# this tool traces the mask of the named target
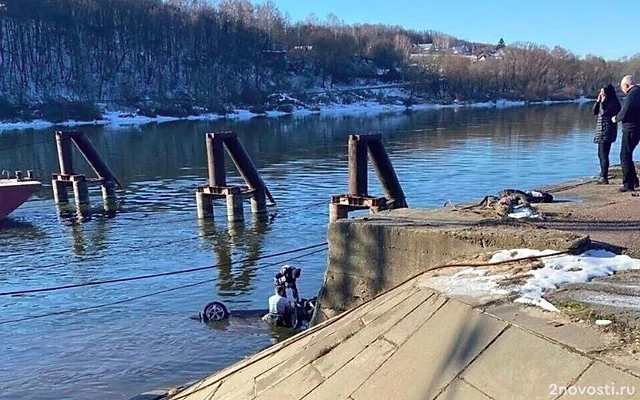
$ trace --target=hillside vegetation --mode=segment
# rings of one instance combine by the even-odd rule
[[[146,115],[191,115],[205,110],[224,114],[234,107],[252,107],[258,110],[276,108],[287,111],[298,105],[356,101],[363,96],[357,92],[338,96],[330,89],[385,84],[404,84],[404,102],[408,105],[415,101],[451,102],[458,101],[569,99],[594,94],[604,83],[617,82],[625,73],[637,73],[640,69],[640,57],[608,62],[597,56],[577,57],[559,46],[552,49],[529,43],[472,43],[433,31],[416,31],[388,25],[346,25],[332,14],[322,21],[312,16],[305,21],[291,22],[271,3],[253,4],[248,0],[199,1],[123,0],[2,0],[0,10],[0,120],[43,118],[52,120],[97,118],[101,114],[95,104],[106,104],[113,108],[131,107]],[[300,103],[276,102],[273,98],[297,99]],[[378,95],[377,102],[399,101]],[[287,93],[291,96],[269,96],[275,93]]]

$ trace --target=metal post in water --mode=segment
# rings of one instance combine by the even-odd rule
[[[258,189],[262,189],[271,202],[275,204],[275,201],[264,183],[250,157],[240,142],[235,133],[226,133],[224,137],[224,143],[231,158],[240,174],[243,178],[249,188],[254,190]]]
[[[68,134],[73,140],[80,151],[99,178],[112,181],[119,187],[123,189],[122,185],[106,163],[101,157],[99,153],[87,136],[82,132],[69,132]]]
[[[206,136],[207,161],[208,165],[209,186],[214,187],[221,187],[226,186],[226,175],[224,161],[224,150],[223,135],[212,133],[207,133]]]
[[[55,132],[57,150],[60,169],[60,174],[65,175],[73,175],[72,148],[71,139],[68,133],[60,131]]]
[[[106,180],[101,184],[102,195],[104,202],[106,212],[107,211],[111,211],[116,209],[116,184],[112,181]]]
[[[350,135],[348,143],[349,171],[349,194],[356,196],[368,196],[367,168],[367,142],[364,135]]]
[[[105,180],[102,184],[101,186],[103,199],[106,201],[114,201],[116,198],[116,186],[114,182],[113,181]]]
[[[372,163],[388,200],[393,200],[394,202],[393,208],[402,208],[407,207],[405,196],[402,188],[389,157],[380,140],[369,140],[368,145],[369,153],[371,157]]]

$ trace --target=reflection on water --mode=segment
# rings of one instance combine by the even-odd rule
[[[270,222],[257,218],[253,218],[248,228],[244,222],[227,223],[226,232],[221,231],[212,220],[205,220],[199,221],[201,236],[211,243],[211,248],[216,256],[216,262],[218,269],[217,285],[219,297],[230,297],[248,292],[251,288],[251,281],[255,276],[255,270],[257,266],[257,260],[262,254],[263,242],[265,235],[270,228]],[[238,266],[231,264],[239,253],[243,257]]]
[[[59,397],[73,399],[124,397],[149,389],[184,383],[223,367],[286,336],[268,329],[258,320],[233,320],[216,328],[187,318],[212,300],[223,299],[232,310],[264,308],[273,290],[273,275],[288,256],[259,260],[255,258],[326,241],[329,197],[347,191],[347,134],[380,132],[411,207],[440,207],[447,199],[456,203],[481,198],[505,188],[527,189],[572,178],[598,174],[597,150],[591,141],[595,120],[588,105],[562,105],[504,109],[453,109],[379,115],[264,118],[247,121],[181,122],[115,130],[93,127],[83,128],[125,187],[115,211],[105,210],[99,190],[91,189],[91,208],[55,207],[47,177],[58,168],[53,131],[0,132],[0,170],[34,169],[45,185],[39,194],[0,224],[0,292],[166,272],[216,264],[219,268],[146,280],[13,297],[0,297],[0,399]],[[225,202],[215,203],[216,221],[196,221],[195,187],[206,182],[205,132],[235,130],[277,201],[265,221],[252,220],[248,208],[245,224],[227,224]],[[302,296],[316,295],[324,273],[327,253],[319,253],[291,263],[304,269],[298,285]],[[123,300],[121,304],[81,313],[57,316],[16,324],[1,324],[4,320]],[[383,193],[370,169],[370,193]],[[242,181],[235,171],[227,171],[230,185]],[[92,176],[89,166],[77,162],[79,172]],[[126,299],[160,291],[165,293],[132,301]],[[618,147],[612,149],[612,161],[616,162]],[[187,285],[191,286],[169,292],[165,290]]]

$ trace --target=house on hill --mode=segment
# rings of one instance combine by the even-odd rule
[[[467,55],[471,54],[471,51],[468,46],[464,45],[459,45],[461,46],[453,46],[451,49],[454,54]]]
[[[429,57],[433,55],[433,52],[437,51],[437,49],[433,43],[421,43],[419,44],[414,44],[411,51],[410,58],[415,59],[420,59],[425,57]]]

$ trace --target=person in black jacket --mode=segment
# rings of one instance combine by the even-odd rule
[[[621,90],[627,95],[621,110],[616,116],[612,117],[612,122],[621,122],[623,134],[622,140],[620,157],[623,176],[623,185],[620,189],[621,192],[634,191],[638,184],[638,179],[633,160],[633,152],[640,141],[640,88],[635,84],[634,79],[631,75],[626,75],[621,82]]]
[[[595,136],[593,140],[598,146],[598,155],[600,163],[600,177],[597,184],[608,184],[609,155],[612,143],[614,143],[617,137],[617,123],[612,122],[612,117],[618,114],[621,110],[621,106],[614,89],[613,85],[610,84],[601,89],[596,102],[593,108],[593,114],[598,116]]]

